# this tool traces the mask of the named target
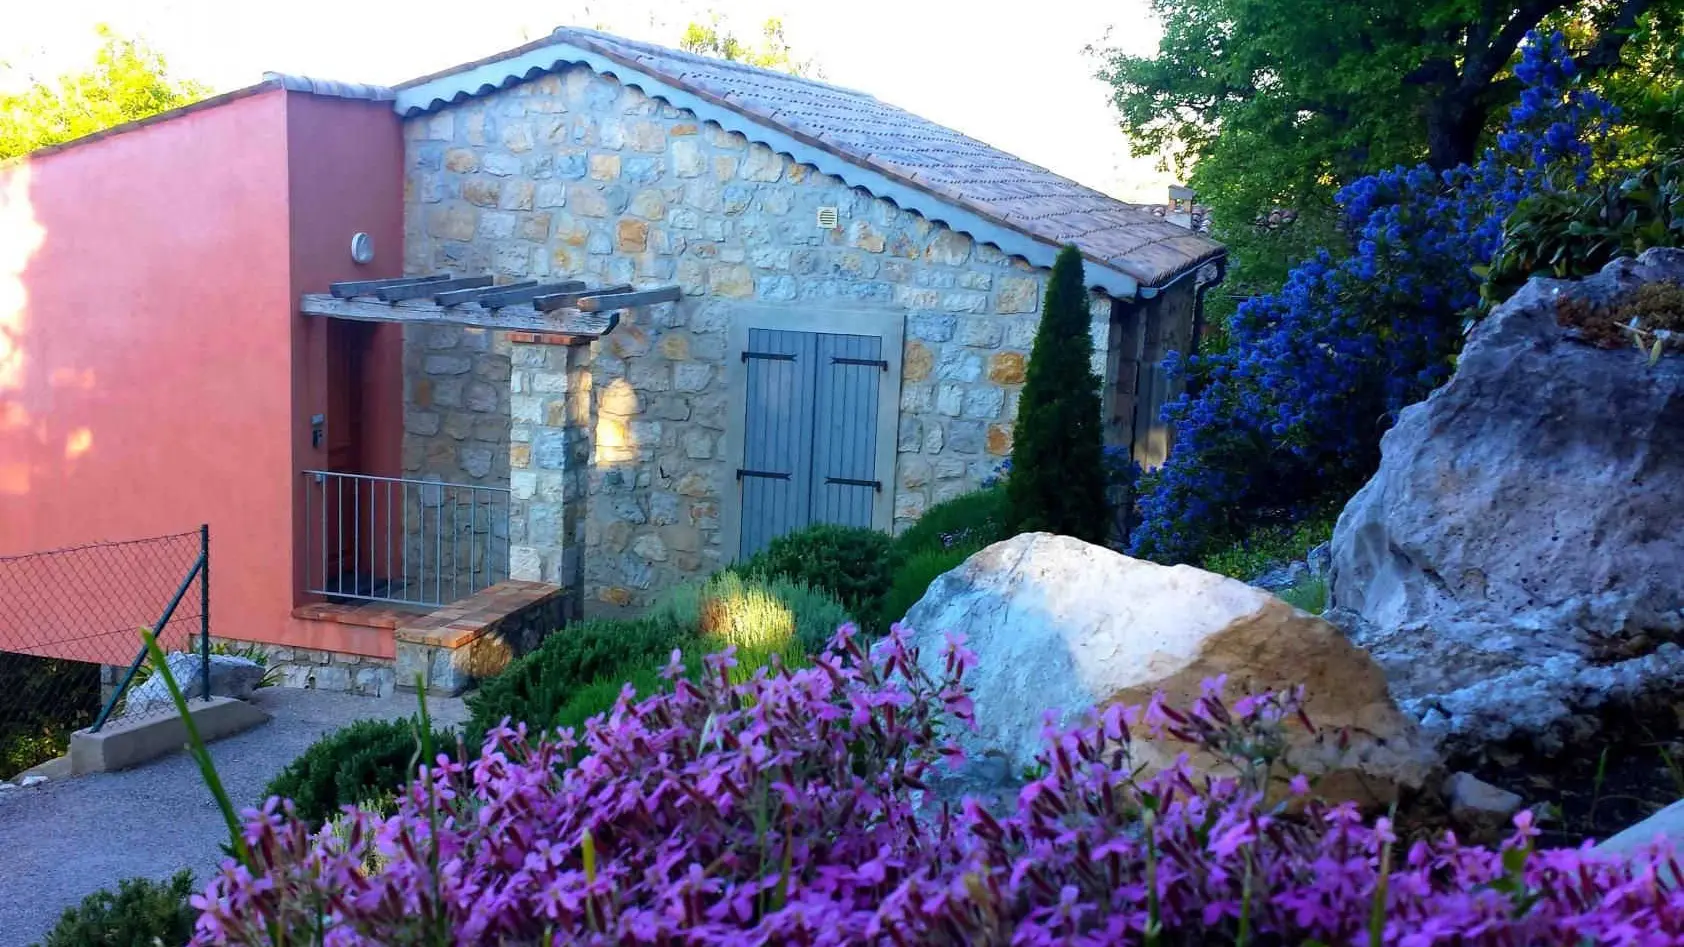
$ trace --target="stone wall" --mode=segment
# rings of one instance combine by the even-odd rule
[[[628,313],[610,337],[585,349],[516,342],[511,376],[513,577],[583,582],[585,609],[645,605],[662,589],[721,567],[731,557],[721,544],[721,498],[734,485],[732,460],[721,455],[727,414],[728,326],[743,306],[904,313],[905,331],[893,503],[895,528],[905,528],[933,504],[976,488],[1009,453],[1018,397],[1038,321],[1045,272],[666,104],[581,66],[407,121],[406,248],[408,271],[491,272],[505,278],[570,278],[645,286],[678,283],[685,300]],[[1113,328],[1110,300],[1095,300],[1096,368],[1103,368]],[[821,230],[815,218],[819,207],[836,207],[841,226]],[[429,457],[437,435],[416,432],[419,455]],[[441,428],[453,414],[414,407],[410,419],[435,414]]]
[[[507,489],[509,484],[511,344],[505,333],[451,326],[406,326],[404,340],[404,478]],[[511,504],[503,494],[427,489],[405,493],[408,579],[426,586],[444,588],[455,582],[479,584],[508,575]],[[448,533],[441,542],[432,532],[441,529]],[[469,516],[468,506],[478,507],[477,516]],[[454,548],[455,557],[439,554]]]
[[[256,649],[265,655],[264,668],[272,669],[274,686],[314,689],[379,697],[394,693],[396,678],[393,660],[351,654],[213,637],[212,641],[240,649]]]
[[[451,326],[406,326],[404,348],[405,434],[403,460],[405,476],[489,486],[507,486],[509,465],[510,345],[505,333]],[[425,266],[411,272],[426,272]]]

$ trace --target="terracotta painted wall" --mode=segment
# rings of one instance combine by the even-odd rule
[[[251,621],[275,608],[285,620],[288,588],[270,581],[286,549],[273,524],[288,520],[289,344],[285,92],[272,90],[46,155],[3,172],[5,250],[0,258],[0,322],[10,336],[0,388],[0,555],[100,541],[134,539],[212,526],[214,599],[228,604],[217,624]],[[82,616],[57,611],[0,627],[8,636],[48,639],[106,629],[69,626],[71,621],[128,621],[134,596],[103,591],[126,580],[113,574],[109,586],[88,576]],[[36,234],[19,243],[20,227]]]
[[[0,169],[0,556],[211,527],[213,634],[304,645],[323,633],[289,616],[297,600],[293,509],[308,456],[308,413],[319,389],[318,328],[295,313],[298,292],[401,260],[401,146],[395,115],[379,104],[321,99],[269,89]],[[27,620],[15,612],[0,621],[0,648],[73,634],[134,607],[125,600],[98,601],[100,583],[91,583],[81,616],[51,610]],[[386,248],[372,268],[353,267],[347,247],[354,229],[370,230]],[[395,358],[390,373],[371,373],[375,389],[391,391],[389,429],[398,431],[400,385]],[[0,562],[0,599],[20,595]]]
[[[403,202],[401,124],[387,103],[292,95],[287,114],[291,241],[291,298],[324,290],[334,281],[402,276]],[[292,313],[295,411],[292,433],[293,470],[330,469],[326,448],[312,447],[310,417],[321,413],[329,426],[347,422],[331,409],[328,394],[328,345],[357,341],[368,348],[359,398],[362,408],[357,473],[402,477],[403,376],[402,326],[334,322]],[[279,633],[261,640],[310,648],[392,656],[390,632],[328,623],[293,622]],[[292,580],[302,602],[306,570],[320,563],[303,541],[303,516],[294,517]],[[375,258],[366,266],[352,262],[350,240],[357,231],[371,234]],[[307,482],[301,473],[291,484],[294,506],[302,508]]]

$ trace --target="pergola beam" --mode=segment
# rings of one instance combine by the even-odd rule
[[[540,311],[552,311],[565,308],[582,308],[581,301],[589,297],[610,294],[624,293],[632,288],[628,283],[605,287],[536,297],[532,302],[533,307]]]
[[[509,290],[517,290],[537,286],[537,281],[529,280],[522,282],[484,287],[463,289],[440,293],[433,297],[433,301],[440,306],[452,306],[470,302],[479,302],[483,305],[486,299],[500,295]]]
[[[375,290],[373,295],[387,303],[426,298],[432,298],[448,291],[471,289],[492,286],[493,280],[492,276],[478,276],[446,279],[437,281],[423,280],[414,283],[391,286]]]
[[[418,325],[457,325],[484,329],[554,334],[585,341],[605,335],[617,325],[618,313],[587,313],[571,310],[546,313],[520,307],[485,308],[477,304],[466,304],[450,307],[416,306],[396,306],[369,298],[341,299],[328,294],[305,294],[300,302],[303,314],[358,321],[383,322]]]
[[[578,301],[578,309],[587,312],[597,312],[651,305],[667,302],[675,302],[682,298],[682,290],[676,286],[669,286],[655,289],[635,292],[607,292],[583,296]]]
[[[331,285],[328,293],[305,294],[300,301],[301,313],[349,320],[424,325],[451,325],[559,336],[576,345],[610,333],[619,321],[618,310],[679,301],[683,292],[676,285],[636,291],[627,283],[592,288],[577,280],[542,282],[536,279],[496,285],[491,275],[459,277],[444,275],[339,282]]]
[[[337,282],[330,285],[331,295],[341,298],[346,298],[373,293],[385,288],[424,283],[438,283],[451,279],[448,274],[421,277],[407,277]]]

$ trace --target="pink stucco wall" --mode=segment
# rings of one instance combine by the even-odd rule
[[[307,419],[320,402],[321,326],[295,312],[298,294],[337,279],[394,275],[401,259],[401,146],[397,119],[385,104],[319,99],[268,87],[146,125],[41,155],[0,170],[0,557],[99,541],[134,539],[211,525],[213,634],[255,640],[389,653],[390,642],[337,640],[346,633],[290,617],[299,595],[294,535],[301,469],[312,464]],[[0,648],[65,634],[12,615],[0,625]],[[386,249],[371,267],[352,265],[347,247],[353,230],[369,230]],[[396,412],[400,398],[394,340],[392,368],[369,373]],[[83,613],[117,612],[122,602],[88,601]],[[399,421],[391,424],[394,468]]]

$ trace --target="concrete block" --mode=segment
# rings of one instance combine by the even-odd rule
[[[78,731],[71,736],[70,767],[73,775],[126,769],[182,749],[187,743],[186,726],[178,715],[162,715],[138,720],[118,719],[110,722],[99,732]],[[250,729],[268,721],[271,715],[252,704],[228,697],[213,697],[209,701],[193,700],[189,702],[189,711],[201,737],[208,742]]]

